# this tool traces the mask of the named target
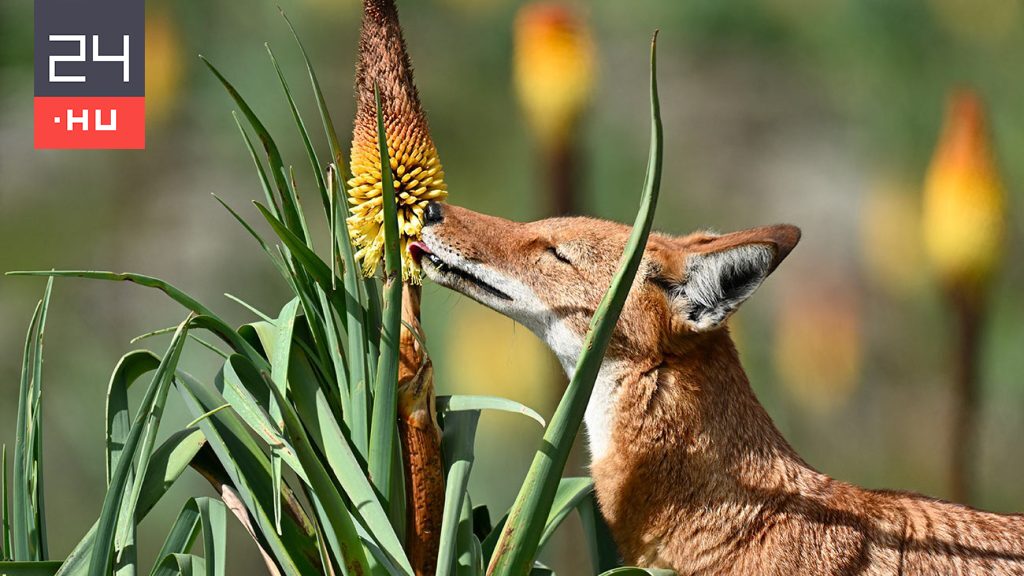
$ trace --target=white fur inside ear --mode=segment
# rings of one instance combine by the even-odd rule
[[[769,273],[774,254],[769,246],[761,244],[749,244],[717,252],[702,254],[691,254],[687,259],[685,283],[672,292],[688,322],[697,331],[710,330],[719,326],[759,287]]]

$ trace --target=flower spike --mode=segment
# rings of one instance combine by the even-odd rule
[[[398,18],[397,8],[392,0],[365,0],[356,78],[357,108],[351,152],[352,178],[348,181],[351,210],[348,227],[365,275],[371,276],[382,258],[384,243],[381,176],[374,87],[379,88],[397,204],[403,276],[403,281],[419,285],[421,271],[407,250],[409,242],[420,237],[424,207],[430,200],[442,201],[448,196],[443,169],[429,131],[413,79],[413,74]]]

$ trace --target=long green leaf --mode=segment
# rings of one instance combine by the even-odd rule
[[[353,514],[379,544],[383,560],[398,567],[391,572],[400,570],[405,574],[412,574],[412,569],[397,534],[381,504],[381,500],[366,477],[365,470],[335,417],[323,389],[316,382],[316,377],[306,353],[296,348],[292,352],[288,379],[297,414],[307,430],[314,445],[325,456],[329,469],[342,488],[352,505]],[[263,346],[271,356],[275,356],[279,339],[272,329],[258,330]]]
[[[191,314],[180,326],[162,360],[141,404],[140,409],[125,440],[122,454],[113,473],[104,499],[89,567],[89,576],[104,576],[110,572],[118,521],[124,499],[124,491],[128,489],[128,480],[133,468],[133,458],[138,455],[137,474],[144,477],[152,455],[152,447],[162,415],[169,387],[174,375],[192,316]],[[128,523],[134,524],[134,512],[138,504],[142,478],[131,488],[132,496],[127,504],[133,511]]]
[[[14,459],[13,494],[13,559],[25,561],[46,560],[47,555],[42,486],[43,478],[41,445],[42,441],[41,420],[41,376],[43,345],[46,319],[52,288],[52,278],[47,284],[43,299],[38,303],[31,322],[25,344],[18,407]]]
[[[308,478],[308,482],[312,491],[322,503],[328,525],[337,536],[339,545],[333,551],[345,564],[350,574],[369,573],[367,561],[350,513],[315,451],[301,422],[289,403],[272,382],[269,374],[264,372],[259,375],[280,406],[285,427],[294,446],[299,461]],[[248,369],[239,369],[238,364],[243,364],[248,361],[238,354],[230,358],[228,362],[234,365],[239,374],[250,374]]]
[[[169,531],[157,556],[158,559],[164,559],[170,555],[188,553],[198,536],[200,524],[200,515],[196,499],[189,499],[182,508]],[[150,576],[172,576],[178,573],[177,566],[159,561],[152,571]]]
[[[270,172],[272,176],[280,198],[284,220],[295,235],[301,235],[304,243],[306,239],[298,208],[295,204],[289,192],[289,187],[284,172],[284,164],[278,148],[270,134],[251,108],[231,83],[204,57],[200,56],[203,62],[218,79],[239,108],[262,143],[266,153]]]
[[[193,325],[213,332],[237,352],[244,355],[258,365],[266,364],[263,360],[232,328],[209,309],[187,294],[170,284],[160,279],[136,273],[116,273],[105,271],[69,270],[52,271],[14,271],[5,273],[12,276],[31,276],[72,277],[110,281],[124,281],[159,290],[180,304],[198,315],[193,320]]]
[[[295,103],[288,84],[274,54],[269,45],[265,44],[266,49],[280,81],[294,121],[299,132],[319,191],[326,217],[330,218],[331,204],[319,161],[310,139],[308,131]]]
[[[8,481],[7,448],[5,443],[0,452],[0,561],[6,561],[11,559],[11,539],[9,518]]]
[[[19,391],[13,470],[13,517],[12,522],[13,552],[11,556],[15,561],[29,561],[38,560],[35,554],[34,533],[30,518],[32,517],[31,481],[28,462],[31,452],[31,441],[32,369],[33,342],[37,333],[42,301],[37,304],[31,320],[24,348],[22,374]]]
[[[386,507],[394,524],[404,517],[404,503],[392,499],[393,482],[403,482],[402,474],[395,474],[393,468],[397,431],[397,403],[399,339],[401,324],[401,312],[403,287],[396,202],[379,91],[375,89],[382,188],[385,247],[385,278],[386,294],[384,304],[384,322],[376,380],[374,387],[368,464],[371,478],[378,491],[387,501]]]
[[[279,216],[280,212],[280,208],[275,198],[265,169],[258,157],[254,146],[247,132],[241,123],[236,112],[232,111],[232,116],[237,126],[256,169],[259,180],[266,200],[275,216]],[[246,228],[253,235],[262,243],[259,239],[259,235],[254,232],[247,225],[243,224]],[[240,221],[244,222],[239,218],[235,217]]]
[[[449,576],[456,573],[456,561],[459,551],[457,547],[458,529],[468,494],[468,483],[474,460],[474,448],[477,426],[480,415],[479,410],[465,410],[444,413],[442,445],[443,453],[447,462],[446,487],[438,558],[436,569],[437,576]]]
[[[570,477],[561,479],[546,522],[544,531],[541,538],[538,549],[542,550],[564,520],[572,511],[585,504],[587,497],[593,493],[594,488],[592,479],[586,477]]]
[[[108,384],[106,411],[106,480],[108,484],[121,456],[125,440],[131,428],[131,416],[128,404],[128,388],[141,376],[159,367],[159,359],[148,351],[138,350],[124,355],[118,362]]]
[[[489,568],[489,573],[495,576],[518,576],[527,574],[536,555],[544,530],[541,519],[547,517],[557,490],[559,478],[577,434],[608,344],[640,263],[652,223],[660,185],[662,158],[662,134],[656,75],[656,35],[651,47],[651,143],[645,184],[640,209],[617,272],[608,291],[594,314],[570,383],[544,435],[542,448],[536,453],[526,478],[511,510]]]
[[[195,555],[189,554],[180,554],[176,553],[163,557],[159,562],[158,567],[161,574],[184,576],[190,576],[205,573],[205,569],[203,559]]]
[[[297,236],[265,207],[260,202],[253,202],[263,215],[274,231],[303,267],[318,284],[330,293],[333,289],[334,278],[328,265]]]
[[[341,168],[341,174],[345,175],[347,171],[344,165],[342,151],[339,140],[318,80],[305,49],[290,20],[282,9],[281,14],[293,36],[302,54],[311,83],[322,122],[332,153],[333,163]]]
[[[578,508],[581,522],[586,539],[591,559],[591,565],[595,572],[604,572],[619,566],[622,562],[610,530],[601,514],[595,495],[591,493]]]
[[[197,502],[203,527],[204,547],[206,576],[224,576],[226,567],[226,506],[219,500],[208,498],[198,498]]]
[[[199,425],[227,475],[232,486],[245,506],[253,522],[257,537],[261,538],[261,546],[271,554],[282,573],[291,576],[299,576],[321,571],[313,527],[305,516],[288,514],[282,517],[282,533],[278,536],[272,515],[272,499],[280,496],[272,491],[271,468],[269,458],[251,436],[246,425],[234,411],[224,409],[200,421]],[[223,397],[186,374],[178,374],[178,388],[190,412],[196,417],[225,403]]]
[[[436,403],[439,411],[449,411],[496,410],[524,415],[539,423],[542,427],[546,425],[544,418],[534,410],[518,402],[505,398],[481,395],[451,395],[449,396],[437,396]]]
[[[193,428],[175,432],[155,450],[149,467],[143,481],[143,486],[136,511],[136,522],[141,522],[150,511],[189,465],[206,441],[201,431]],[[60,576],[76,576],[86,574],[98,523],[94,524],[66,558],[59,572]],[[158,362],[159,358],[149,353]]]
[[[62,564],[58,561],[14,561],[12,562],[0,562],[0,576],[51,576],[55,575]]]
[[[271,357],[271,380],[281,394],[285,397],[288,387],[288,368],[290,357],[292,335],[294,330],[295,320],[299,305],[299,298],[294,298],[283,308],[276,322],[277,338]],[[281,493],[282,467],[281,456],[276,448],[272,448],[271,457],[273,472],[274,493]],[[281,516],[281,501],[278,497],[274,503],[275,526],[280,534]],[[280,425],[281,409],[275,402],[271,402],[270,416],[276,424]]]

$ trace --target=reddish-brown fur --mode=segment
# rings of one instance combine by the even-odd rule
[[[626,561],[643,566],[672,568],[682,575],[897,575],[964,574],[1024,575],[1024,516],[992,514],[910,493],[867,490],[830,478],[807,465],[787,443],[753,393],[726,328],[696,331],[670,302],[664,284],[686,282],[687,258],[749,244],[766,245],[773,251],[772,270],[798,242],[799,230],[788,226],[774,226],[721,236],[702,233],[681,237],[653,234],[604,363],[615,368],[616,395],[610,449],[591,466],[600,505]],[[424,241],[431,252],[456,257],[520,284],[573,332],[582,335],[617,266],[630,229],[620,224],[583,218],[557,219],[521,224],[445,205],[442,219],[425,228]],[[510,306],[427,264],[427,276],[501,311]],[[552,248],[571,259],[571,266],[555,257]]]

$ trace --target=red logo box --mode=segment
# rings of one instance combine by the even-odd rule
[[[34,129],[36,149],[141,149],[145,147],[145,97],[82,97],[35,97],[34,102]]]

